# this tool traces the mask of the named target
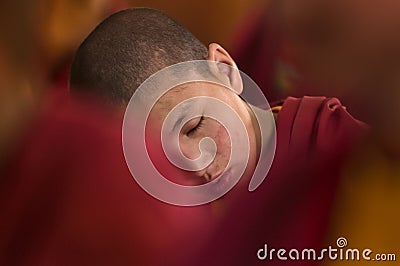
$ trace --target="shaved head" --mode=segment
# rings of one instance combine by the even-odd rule
[[[160,11],[146,8],[132,8],[113,14],[98,25],[79,47],[72,65],[70,79],[70,88],[72,93],[81,92],[92,92],[101,97],[107,102],[116,105],[123,106],[127,104],[134,92],[141,83],[150,76],[163,68],[177,63],[194,60],[207,60],[208,50],[192,33],[168,16]]]

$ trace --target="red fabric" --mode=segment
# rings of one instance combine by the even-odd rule
[[[281,37],[278,31],[270,25],[268,19],[270,16],[265,14],[264,10],[257,10],[249,15],[244,22],[238,34],[234,39],[237,40],[233,49],[232,54],[239,68],[251,77],[260,87],[266,96],[268,100],[273,101],[278,100],[282,98],[282,93],[275,87],[276,69],[276,64],[279,56],[281,44]]]
[[[266,244],[271,248],[301,249],[308,248],[319,249],[326,236],[332,205],[340,176],[340,168],[349,151],[365,130],[365,125],[351,117],[337,99],[321,97],[287,98],[278,116],[277,127],[277,149],[273,164],[267,177],[261,186],[253,192],[240,191],[231,211],[216,232],[209,244],[201,254],[191,256],[201,258],[196,265],[255,265],[259,264],[278,265],[289,263],[284,261],[279,261],[276,256],[272,261],[259,261],[256,252]],[[292,265],[315,265],[316,261],[293,261]],[[237,186],[231,193],[238,193]]]
[[[91,103],[73,103],[63,96],[44,99],[42,108],[2,172],[0,184],[0,233],[0,265],[171,265],[177,258],[191,255],[189,265],[249,265],[259,263],[255,252],[265,244],[277,248],[285,247],[292,248],[318,247],[324,238],[329,220],[331,206],[338,181],[341,162],[351,145],[364,128],[361,123],[351,117],[338,100],[320,97],[288,98],[278,116],[277,152],[271,171],[262,185],[253,193],[239,191],[237,186],[227,196],[238,195],[234,207],[215,232],[214,237],[205,241],[216,223],[208,213],[210,205],[191,208],[175,207],[162,203],[148,195],[136,184],[128,171],[122,154],[120,121],[114,119]],[[307,261],[293,263],[297,265],[306,265],[315,263]],[[281,263],[275,259],[269,265]]]
[[[195,243],[200,242],[207,229],[204,225],[208,218],[208,206],[193,208],[174,207],[160,202],[145,193],[135,182],[128,170],[123,157],[121,141],[121,123],[91,102],[72,102],[62,93],[45,98],[42,104],[43,108],[38,113],[13,154],[10,157],[5,169],[1,170],[0,191],[0,265],[149,265],[161,256],[166,262],[175,254],[169,251],[170,244],[189,238]]]

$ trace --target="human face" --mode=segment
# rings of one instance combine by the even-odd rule
[[[163,124],[168,115],[174,107],[184,101],[195,97],[204,96],[219,100],[233,109],[238,115],[244,126],[247,131],[249,142],[249,159],[245,170],[243,176],[250,177],[256,165],[257,157],[256,133],[254,123],[253,116],[248,106],[236,93],[229,89],[212,83],[202,82],[191,82],[172,89],[162,96],[152,109],[146,127],[146,131],[147,143],[161,147],[160,137]],[[201,155],[199,144],[201,140],[208,137],[212,139],[216,146],[215,158],[204,168],[194,171],[190,171],[189,177],[183,181],[167,175],[166,177],[178,183],[191,185],[205,183],[217,178],[223,173],[229,162],[231,157],[232,145],[226,128],[219,122],[212,118],[200,115],[193,118],[183,125],[179,132],[179,146],[180,150],[185,157],[193,160],[197,158]],[[200,104],[194,103],[187,108],[188,111],[183,113],[176,117],[172,123],[179,123],[179,120],[184,120],[190,116],[190,110],[196,110],[196,113],[204,113],[206,108],[214,108],[208,104]],[[235,169],[228,169],[234,172]],[[158,152],[162,152],[159,148]]]

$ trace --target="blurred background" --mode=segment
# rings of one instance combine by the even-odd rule
[[[173,1],[149,0],[41,0],[35,4],[22,0],[18,2],[5,1],[1,10],[3,56],[11,57],[13,64],[17,64],[15,72],[26,72],[33,83],[44,82],[39,88],[50,87],[66,91],[69,68],[75,50],[92,29],[103,19],[112,13],[127,7],[150,7],[163,10],[189,29],[205,44],[216,42],[224,46],[236,60],[239,67],[257,82],[270,101],[277,101],[289,96],[318,95],[335,96],[340,98],[354,116],[370,124],[376,125],[378,138],[389,143],[381,143],[388,149],[400,149],[397,138],[400,133],[400,126],[397,122],[399,90],[399,76],[400,38],[398,33],[400,28],[400,2],[395,0],[372,1],[350,0],[341,0],[330,3],[313,0],[292,1],[288,0],[237,0],[233,1],[219,0],[210,2],[177,0]],[[27,90],[28,82],[20,80],[24,95],[35,94],[37,90]],[[14,76],[5,74],[11,70],[3,67],[2,76]],[[381,119],[388,114],[397,119]]]
[[[250,75],[266,93],[270,101],[279,100],[289,95],[320,94],[340,97],[352,110],[355,115],[375,123],[379,120],[364,101],[372,104],[376,101],[387,102],[388,111],[395,112],[391,96],[396,94],[396,75],[398,64],[400,38],[397,33],[400,27],[399,13],[400,5],[396,0],[371,1],[367,3],[359,0],[343,1],[328,3],[312,0],[291,1],[287,0],[237,0],[233,1],[219,0],[211,2],[197,1],[125,0],[42,0],[35,4],[24,1],[19,4],[3,3],[2,28],[4,45],[11,45],[12,51],[7,55],[18,54],[20,65],[26,67],[31,61],[42,69],[40,76],[45,76],[44,80],[63,85],[68,75],[68,68],[75,50],[91,30],[103,19],[114,12],[127,7],[150,7],[163,10],[189,29],[206,45],[213,41],[219,43],[229,51],[237,62],[240,68]],[[387,94],[375,93],[383,86]],[[362,91],[363,103],[358,102]],[[387,128],[394,125],[381,125]]]
[[[331,1],[309,0],[236,0],[194,1],[132,0],[2,0],[0,6],[0,169],[7,169],[9,160],[43,103],[44,95],[53,90],[67,96],[69,67],[77,47],[98,23],[113,12],[129,7],[150,7],[163,10],[190,30],[206,45],[212,42],[220,43],[230,52],[240,68],[256,81],[270,101],[278,101],[289,96],[316,95],[336,96],[346,105],[350,113],[371,126],[371,135],[366,143],[348,159],[347,166],[343,173],[344,181],[337,197],[336,212],[332,220],[332,235],[346,232],[352,235],[352,243],[362,245],[367,238],[378,248],[399,248],[400,231],[398,227],[400,208],[400,46],[400,0],[343,0]]]

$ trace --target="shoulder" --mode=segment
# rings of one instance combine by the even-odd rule
[[[277,124],[278,137],[281,144],[290,151],[316,152],[331,153],[340,153],[348,149],[353,141],[360,138],[367,129],[367,125],[353,117],[339,99],[320,96],[311,97],[306,96],[301,98],[289,97],[281,103],[281,108],[278,115]]]

